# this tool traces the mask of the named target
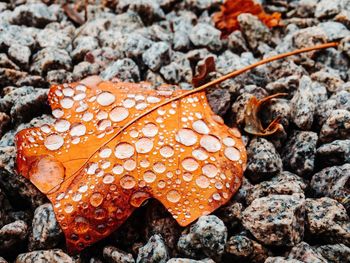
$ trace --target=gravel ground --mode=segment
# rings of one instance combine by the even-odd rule
[[[97,3],[88,5],[88,21],[80,27],[68,18],[60,5],[45,1],[0,1],[0,257],[0,262],[88,262],[92,263],[109,262],[163,262],[176,263],[215,262],[266,262],[271,263],[296,262],[350,262],[350,30],[350,0],[263,0],[265,10],[282,12],[284,26],[269,30],[255,17],[249,14],[239,15],[240,31],[235,31],[225,39],[220,38],[220,32],[214,27],[211,17],[222,1],[208,0],[134,0],[104,1],[106,8]],[[204,216],[188,227],[182,229],[157,201],[151,201],[134,213],[120,229],[110,236],[78,255],[72,256],[66,253],[62,231],[56,221],[51,204],[36,188],[14,172],[14,135],[18,130],[52,121],[46,100],[49,84],[75,81],[94,74],[99,74],[105,79],[117,79],[133,82],[144,80],[160,83],[178,84],[182,89],[192,89],[191,81],[196,72],[197,63],[212,55],[216,62],[216,77],[247,65],[267,56],[330,41],[341,41],[340,47],[293,57],[257,68],[208,91],[208,97],[213,110],[224,118],[227,123],[242,123],[245,102],[253,95],[259,98],[279,92],[288,92],[288,96],[271,101],[262,114],[266,123],[281,115],[284,130],[266,138],[257,138],[244,134],[248,152],[248,164],[243,185],[231,201],[212,215]]]

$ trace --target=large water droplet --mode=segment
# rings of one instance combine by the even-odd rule
[[[61,108],[68,109],[72,108],[73,104],[74,106],[74,101],[70,98],[66,97],[60,100],[60,105],[63,107]]]
[[[232,161],[238,161],[240,158],[240,153],[236,148],[232,147],[227,147],[224,151],[224,153],[227,158]]]
[[[114,103],[115,99],[115,95],[109,92],[103,92],[98,95],[96,100],[98,104],[100,104],[102,106],[108,106]]]
[[[122,188],[127,189],[132,189],[136,184],[134,177],[133,177],[129,175],[127,175],[123,176],[120,180],[120,184]]]
[[[129,159],[125,161],[123,167],[124,165],[125,170],[129,171],[133,171],[136,167],[136,163],[133,159]]]
[[[154,182],[156,179],[156,174],[151,171],[146,171],[143,176],[145,182],[150,183]]]
[[[143,204],[145,200],[149,199],[151,197],[149,193],[144,192],[140,191],[134,192],[130,199],[130,204],[135,207],[139,207]]]
[[[202,169],[203,174],[209,177],[210,178],[214,178],[218,173],[218,168],[213,164],[207,164],[203,166]]]
[[[70,122],[64,119],[59,119],[54,123],[54,127],[56,131],[61,132],[65,132],[69,130],[70,126]]]
[[[176,190],[170,190],[167,194],[166,196],[168,201],[172,202],[173,203],[177,203],[181,198],[181,197],[180,193]]]
[[[186,128],[181,128],[176,135],[176,141],[185,145],[186,146],[190,146],[194,145],[197,141],[197,136],[193,130]]]
[[[202,161],[207,159],[208,157],[208,155],[205,150],[198,148],[200,149],[196,149],[192,151],[192,156],[198,160]]]
[[[115,178],[114,176],[110,174],[106,174],[103,179],[104,180],[102,180],[104,184],[110,184],[114,182]]]
[[[131,144],[127,143],[121,143],[117,145],[114,152],[116,157],[120,159],[126,159],[131,157],[132,155],[133,157],[134,151],[135,151],[133,146]]]
[[[87,219],[83,217],[79,216],[76,216],[74,220],[74,232],[77,234],[83,234],[87,232],[88,232],[89,228],[89,223]]]
[[[147,153],[151,151],[153,147],[153,141],[151,139],[147,138],[142,138],[138,140],[135,145],[137,153]]]
[[[159,98],[152,96],[148,96],[146,100],[147,100],[148,103],[153,103],[151,104],[155,103],[159,103],[161,100]]]
[[[122,174],[124,170],[123,166],[122,166],[118,164],[114,166],[112,170],[113,173],[117,175],[118,175]]]
[[[134,107],[136,103],[135,100],[127,98],[127,100],[126,98],[123,102],[123,106],[126,108],[130,108]]]
[[[129,116],[129,112],[127,108],[121,107],[115,107],[114,110],[113,108],[109,114],[110,119],[114,122],[120,122],[124,120]]]
[[[72,88],[68,87],[66,89],[65,87],[62,91],[63,94],[68,97],[72,97],[74,94],[74,90]]]
[[[90,112],[85,112],[82,117],[82,119],[83,121],[88,122],[92,120],[94,115]]]
[[[163,163],[159,162],[155,163],[153,166],[153,170],[157,173],[161,173],[165,172],[166,168],[166,167]]]
[[[227,137],[223,139],[223,142],[225,146],[231,147],[235,145],[235,141],[234,139],[230,137]]]
[[[56,134],[52,134],[45,138],[44,144],[47,149],[52,151],[57,150],[64,144],[64,140],[61,136]]]
[[[198,121],[193,122],[192,126],[195,131],[201,134],[208,134],[210,131],[209,127],[207,125],[204,121],[200,120],[196,120]]]
[[[206,176],[202,175],[201,175],[196,179],[196,183],[200,188],[204,188],[203,189],[208,187],[210,185],[210,181],[209,180]]]
[[[142,131],[144,135],[144,136],[149,137],[155,137],[153,136],[157,135],[158,131],[158,126],[153,123],[147,123],[142,129]]]
[[[60,109],[55,109],[52,111],[52,115],[56,118],[57,118],[57,119],[62,117],[64,115],[64,111],[63,111]]]
[[[82,136],[86,134],[86,129],[85,125],[84,125],[80,123],[77,123],[73,125],[70,131],[70,135],[73,136]]]
[[[98,192],[94,192],[91,196],[90,199],[90,203],[93,207],[97,207],[102,204],[104,198],[102,194]]]
[[[168,158],[174,155],[174,150],[171,146],[165,145],[167,146],[163,146],[160,150],[160,154],[165,158]]]
[[[182,167],[187,171],[193,172],[193,171],[197,170],[197,169],[199,166],[198,162],[195,159],[191,158],[185,158],[181,163]]]
[[[212,135],[203,135],[201,139],[200,140],[200,145],[209,152],[216,152],[220,150],[221,148],[221,144],[218,138]]]

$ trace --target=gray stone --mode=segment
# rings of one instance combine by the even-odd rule
[[[71,45],[72,39],[67,32],[65,32],[62,30],[57,30],[49,28],[45,28],[45,29],[39,31],[36,38],[38,45],[42,48],[51,47],[70,50],[71,49]]]
[[[190,33],[189,37],[193,44],[197,47],[206,47],[213,51],[219,51],[222,47],[222,43],[220,38],[221,36],[221,32],[209,24],[199,23],[197,25],[193,27]]]
[[[10,69],[19,70],[19,67],[11,60],[9,58],[6,53],[0,53],[0,67],[2,68],[6,68]]]
[[[246,174],[251,181],[257,183],[268,179],[278,174],[282,169],[282,161],[280,156],[276,150],[273,144],[267,140],[263,138],[256,138],[251,141],[248,147],[247,151],[248,157],[248,161],[246,170]]]
[[[166,262],[169,263],[215,263],[215,261],[212,261],[214,260],[208,258],[200,260],[196,260],[185,258],[173,258]]]
[[[163,76],[166,81],[173,84],[177,84],[181,82],[191,82],[193,75],[191,66],[189,61],[186,57],[186,56],[179,52],[177,52],[181,54],[176,58],[171,58],[172,62],[168,65],[162,67],[160,70],[161,75]]]
[[[32,231],[29,237],[29,251],[44,249],[48,249],[53,248],[62,240],[63,234],[61,229],[57,221],[51,204],[45,204],[40,206],[35,210],[32,225]]]
[[[321,142],[330,142],[339,139],[345,139],[349,138],[350,134],[350,111],[339,109],[341,110],[336,110],[332,111],[330,115],[323,125],[322,125],[319,137]]]
[[[47,72],[46,79],[49,83],[53,84],[58,83],[58,84],[67,83],[73,82],[73,78],[72,73],[63,69],[59,70],[52,70]],[[85,72],[85,68],[84,66],[84,70],[79,70],[79,75],[80,73],[81,72]],[[73,68],[79,67],[79,69],[81,69],[79,65],[79,64]]]
[[[71,54],[72,58],[76,61],[80,61],[84,59],[84,57],[87,53],[99,48],[99,44],[97,39],[95,37],[89,36],[80,36],[75,39],[73,43],[74,48]]]
[[[215,213],[225,224],[228,228],[229,231],[234,229],[240,225],[241,221],[243,206],[241,203],[234,201],[228,201],[230,202],[226,204],[218,209]]]
[[[143,61],[151,70],[156,71],[163,65],[165,65],[169,63],[170,55],[170,46],[165,42],[159,42],[152,44],[152,46],[143,53],[142,57]]]
[[[217,7],[224,1],[220,0],[186,0],[184,1],[189,8],[200,11],[207,10],[211,10],[209,9]]]
[[[327,261],[323,258],[321,254],[320,254],[313,248],[308,244],[305,242],[300,242],[299,244],[293,247],[288,256],[288,259],[295,259],[305,263],[327,263]]]
[[[241,65],[240,57],[229,50],[225,50],[221,55],[219,55],[216,61],[216,71],[222,74],[227,74],[232,71],[242,68],[242,63]]]
[[[26,68],[28,67],[31,55],[31,53],[30,49],[26,46],[18,45],[19,44],[14,44],[9,47],[8,52],[9,57],[22,67]]]
[[[26,238],[28,234],[28,226],[24,221],[20,220],[18,220],[4,226],[0,229],[0,253],[2,254],[9,251],[13,251],[16,247],[17,246],[21,245]]]
[[[70,70],[71,68],[71,59],[67,51],[60,49],[52,47],[48,47],[41,50],[33,56],[33,61],[30,69],[32,73],[43,75],[45,75],[48,71],[56,69],[63,69]]]
[[[318,18],[326,18],[334,16],[339,13],[341,9],[340,0],[329,1],[325,0],[320,0],[316,7],[315,14],[315,16]]]
[[[315,165],[316,146],[318,139],[317,133],[313,132],[305,131],[295,131],[291,136],[287,142],[282,153],[282,157],[285,167],[289,168],[293,172],[299,175],[304,177],[309,175],[313,172]]]
[[[138,257],[137,258],[136,262],[139,263],[165,263],[168,261],[169,257],[168,249],[167,248],[162,237],[160,235],[156,234],[149,239],[147,244],[139,249]]]
[[[306,199],[305,207],[306,211],[306,232],[313,238],[317,240],[323,240],[329,243],[342,243],[346,245],[350,245],[350,221],[346,211],[344,207],[339,203],[335,200],[328,197],[325,197],[317,199]]]
[[[135,1],[130,1],[129,10],[131,10],[139,14],[139,15],[143,20],[146,24],[152,24],[153,21],[158,20],[159,20],[165,17],[165,15],[163,11],[160,7],[160,1],[154,0],[133,0]]]
[[[336,22],[331,21],[327,21],[319,24],[318,27],[325,31],[326,35],[327,35],[328,41],[336,41],[346,37],[349,36],[350,32],[343,24]]]
[[[228,46],[232,52],[239,53],[245,52],[248,51],[247,43],[246,42],[243,36],[241,31],[237,30],[233,32],[228,36]]]
[[[332,263],[345,262],[350,262],[350,249],[349,247],[344,245],[345,244],[336,244],[332,245],[323,245],[316,248],[317,252],[323,256],[327,261],[328,262]]]
[[[21,5],[15,8],[13,12],[12,18],[12,22],[13,24],[24,25],[43,28],[46,25],[51,22],[53,22],[57,20],[57,18],[55,14],[48,8],[48,6],[42,3],[30,3],[32,4]]]
[[[110,80],[114,78],[117,78],[123,81],[135,82],[139,82],[140,80],[140,73],[139,69],[137,65],[133,60],[127,58],[125,59],[120,59],[108,66],[100,75],[104,80]]]
[[[338,72],[334,70],[322,70],[317,72],[316,72],[311,75],[312,80],[317,81],[324,84],[325,87],[327,88],[328,92],[332,92],[332,93],[340,90],[342,85],[344,84],[344,82],[341,78],[339,72]]]
[[[350,161],[350,140],[336,140],[332,142],[327,144],[321,145],[317,150],[316,157],[319,164],[323,167],[337,165],[341,165],[345,163],[349,163]]]
[[[124,56],[123,55],[120,51],[113,49],[109,47],[102,47],[104,48],[97,49],[87,53],[85,56],[85,59],[87,62],[99,64],[100,68],[105,68],[109,65],[122,58]]]
[[[132,255],[118,249],[112,246],[108,246],[103,249],[103,256],[106,261],[110,263],[134,263],[135,261],[132,256]]]
[[[34,38],[35,36],[24,27],[22,27],[14,25],[2,25],[4,26],[0,26],[0,48],[7,48],[15,44],[26,46],[32,49],[35,46],[36,42]]]
[[[265,261],[264,263],[303,263],[303,262],[296,259],[288,259],[283,257],[277,256],[279,257],[268,257]]]
[[[243,212],[242,223],[245,228],[249,230],[258,241],[266,245],[283,246],[292,246],[298,243],[302,240],[304,231],[304,213],[305,209],[304,205],[305,201],[300,195],[295,194],[293,195],[273,195],[256,199]]]
[[[54,249],[50,250],[41,250],[20,254],[18,255],[16,259],[15,263],[30,263],[34,262],[47,263],[72,263],[76,262],[73,258],[69,256],[60,249]]]
[[[213,215],[199,217],[197,222],[192,225],[184,231],[179,239],[178,244],[178,248],[180,252],[187,256],[194,257],[194,258],[206,255],[211,258],[219,259],[224,252],[224,249],[227,238],[227,230],[225,225],[220,219]]]
[[[211,108],[214,113],[218,115],[223,116],[226,114],[229,109],[231,105],[231,96],[230,92],[226,89],[216,89],[211,92],[208,92],[207,95],[208,101]]]
[[[292,33],[292,37],[293,45],[297,48],[304,48],[325,43],[329,40],[325,31],[319,27],[315,26],[312,27],[310,27],[303,29],[297,30],[296,32]],[[310,54],[307,56],[311,56]]]
[[[341,41],[339,46],[342,51],[350,58],[350,36],[349,36],[345,38]]]
[[[98,75],[100,71],[100,68],[98,64],[94,63],[90,63],[86,61],[82,61],[74,67],[72,76],[74,80],[79,80],[89,76],[96,75]],[[60,83],[66,82],[69,80],[66,80]]]

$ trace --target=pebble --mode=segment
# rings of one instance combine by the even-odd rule
[[[110,80],[114,78],[118,78],[122,81],[131,82],[139,82],[140,78],[140,73],[139,69],[137,65],[133,60],[126,58],[125,59],[121,59],[109,65],[100,75],[104,80]]]
[[[7,48],[15,44],[30,47],[28,48],[33,49],[36,43],[35,39],[35,35],[26,28],[15,25],[0,25],[0,48]]]
[[[96,63],[90,63],[86,61],[82,61],[74,67],[73,71],[72,78],[77,81],[89,76],[98,75],[100,72],[100,66]],[[67,80],[63,79],[63,80],[61,83],[67,82],[65,81]],[[71,74],[69,74],[65,76],[68,78],[70,77],[69,75]]]
[[[74,48],[71,54],[72,58],[76,61],[80,61],[84,59],[84,58],[87,53],[99,48],[99,44],[97,39],[95,37],[89,36],[80,36],[75,39],[73,43]]]
[[[142,56],[143,62],[153,71],[157,71],[163,65],[165,65],[169,63],[170,57],[170,46],[165,42],[159,42],[152,44],[152,46],[143,53]]]
[[[31,51],[28,46],[23,46],[18,44],[14,44],[10,46],[8,50],[8,54],[11,59],[19,65],[25,68],[28,68],[31,55]]]
[[[4,254],[2,253],[8,253],[14,250],[19,246],[22,245],[28,234],[28,226],[25,222],[21,220],[18,220],[3,226],[0,230],[0,252],[3,256]]]
[[[209,93],[208,91],[207,95],[208,101],[211,108],[214,113],[223,117],[226,114],[229,109],[231,105],[231,96],[230,92],[226,89],[216,89]]]
[[[341,165],[346,163],[350,163],[350,140],[336,140],[330,143],[321,145],[318,149],[317,147],[316,157],[317,163],[323,167],[330,166]]]
[[[199,23],[195,26],[194,26],[190,32],[189,36],[192,43],[197,47],[207,47],[211,50],[213,51],[217,51],[221,50],[222,46],[222,43],[220,39],[221,33],[219,30],[212,26],[208,24],[204,23]]]
[[[72,39],[68,33],[61,30],[57,30],[49,28],[45,28],[38,33],[36,37],[36,40],[40,48],[52,47],[61,49],[65,49],[69,50],[71,49],[71,45]]]
[[[243,211],[242,222],[243,226],[252,233],[253,236],[260,242],[265,245],[282,246],[292,246],[297,244],[302,240],[304,231],[304,223],[305,201],[300,195],[296,194],[292,195],[272,195],[256,199]]]
[[[131,254],[129,254],[116,248],[112,246],[108,246],[103,249],[103,256],[106,261],[110,263],[134,263],[135,261]]]
[[[149,239],[147,244],[139,249],[138,256],[136,262],[139,263],[165,263],[168,261],[169,257],[168,249],[167,248],[162,237],[160,235],[156,234]]]
[[[350,111],[346,110],[338,109],[340,110],[335,110],[330,113],[330,115],[323,125],[322,125],[320,133],[319,138],[321,142],[330,142],[339,139],[345,139],[349,138],[350,134]]]
[[[324,259],[320,253],[319,253],[313,248],[308,244],[305,242],[300,242],[299,244],[293,247],[288,256],[288,259],[295,259],[305,263],[326,263],[328,262]]]
[[[15,263],[30,263],[34,262],[47,263],[72,263],[76,262],[74,259],[65,253],[60,249],[53,249],[49,250],[41,250],[20,254],[18,255],[15,261]]]
[[[323,245],[316,248],[317,252],[323,256],[327,261],[332,263],[343,262],[350,262],[350,249],[349,247],[344,245],[345,244],[336,244],[334,245]]]
[[[169,263],[215,263],[215,261],[211,260],[213,259],[208,258],[200,260],[196,260],[185,258],[173,258],[166,262]]]
[[[145,23],[146,24],[152,24],[153,21],[159,20],[165,17],[165,15],[159,4],[160,2],[161,1],[153,0],[133,0],[135,1],[130,1],[129,10],[131,10],[139,14],[139,15]]]
[[[34,216],[32,224],[32,231],[29,236],[29,251],[44,249],[48,249],[53,248],[61,241],[62,241],[63,235],[62,231],[57,221],[51,204],[44,204],[35,209]]]
[[[242,203],[241,203],[234,201],[229,201],[229,203],[219,208],[215,213],[225,224],[227,227],[229,231],[237,228],[241,223],[242,213],[243,207]]]

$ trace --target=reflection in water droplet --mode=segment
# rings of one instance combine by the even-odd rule
[[[193,122],[192,126],[195,131],[201,134],[208,134],[210,132],[209,128],[205,122],[201,120],[196,120],[198,121]]]
[[[64,140],[61,136],[56,134],[52,134],[47,137],[46,138],[44,142],[45,147],[49,150],[53,151],[59,149],[64,144]]]
[[[196,184],[201,188],[206,188],[210,185],[210,181],[209,180],[206,176],[202,175],[200,175],[196,180]]]
[[[139,207],[143,204],[145,200],[149,199],[151,197],[148,193],[140,191],[134,192],[130,199],[130,204],[135,207]]]
[[[142,131],[144,135],[144,136],[149,137],[153,137],[158,134],[158,129],[157,125],[156,125],[153,123],[147,123],[142,129]]]
[[[60,105],[63,107],[61,108],[68,109],[72,108],[73,104],[74,106],[74,101],[70,98],[66,97],[60,100]]]
[[[100,104],[102,106],[108,106],[114,103],[115,99],[115,98],[114,94],[113,94],[109,92],[103,92],[98,95],[96,100],[98,104]]]
[[[180,129],[176,135],[176,141],[185,145],[185,146],[189,146],[194,145],[197,141],[197,135],[191,129],[183,128],[184,129]]]
[[[102,194],[98,192],[94,192],[91,196],[90,199],[90,203],[93,207],[97,207],[102,204],[103,200],[103,196]]]
[[[130,171],[134,170],[136,167],[136,162],[132,159],[127,160],[125,161],[123,167],[124,165],[125,170]]]
[[[86,233],[89,229],[89,224],[88,220],[83,217],[79,216],[76,216],[74,220],[74,232],[77,234],[82,234]]]
[[[229,160],[234,161],[238,161],[240,158],[240,153],[236,148],[232,147],[227,147],[224,152],[225,155]]]
[[[156,174],[151,171],[146,171],[143,176],[144,181],[148,183],[151,183],[155,181],[156,179]]]
[[[110,148],[106,147],[104,148],[102,148],[99,153],[99,156],[102,158],[106,158],[110,157],[111,153],[112,155],[112,150]]]
[[[129,175],[127,175],[123,176],[120,180],[120,184],[122,188],[127,189],[132,189],[136,184],[134,177],[133,177]]]
[[[216,152],[220,150],[221,148],[221,144],[218,138],[214,136],[210,135],[203,135],[201,139],[200,140],[200,145],[209,152]]]
[[[168,158],[174,155],[174,151],[172,147],[167,145],[165,146],[164,146],[160,149],[160,153],[164,158]]]
[[[82,124],[78,123],[79,124],[74,124],[74,127],[73,125],[70,131],[71,136],[81,136],[85,135],[86,131],[86,127]]]
[[[135,151],[133,146],[131,144],[122,142],[124,143],[119,143],[116,147],[114,152],[116,157],[120,159],[126,159],[131,157],[132,155],[133,157],[134,151]]]
[[[176,190],[170,190],[167,194],[166,196],[168,201],[172,202],[173,203],[177,203],[181,198],[180,193]]]
[[[163,163],[159,162],[155,163],[153,166],[153,170],[157,173],[161,173],[165,172],[166,168],[166,167]]]
[[[153,147],[153,141],[151,139],[147,138],[142,138],[138,140],[135,145],[137,153],[147,153],[151,151]]]
[[[196,149],[192,151],[192,156],[198,160],[202,161],[207,159],[208,158],[208,154],[204,151],[206,150],[200,149]]]
[[[207,164],[203,166],[202,169],[203,174],[209,177],[210,178],[214,178],[218,173],[218,168],[213,164]]]
[[[113,183],[115,179],[113,175],[109,174],[106,174],[103,179],[103,183],[105,184],[109,184]]]
[[[123,107],[115,107],[109,114],[110,119],[114,122],[120,122],[124,120],[129,116],[129,110]]]
[[[188,171],[192,172],[196,170],[199,166],[198,162],[196,160],[192,158],[185,158],[181,163],[182,167],[187,171]]]

